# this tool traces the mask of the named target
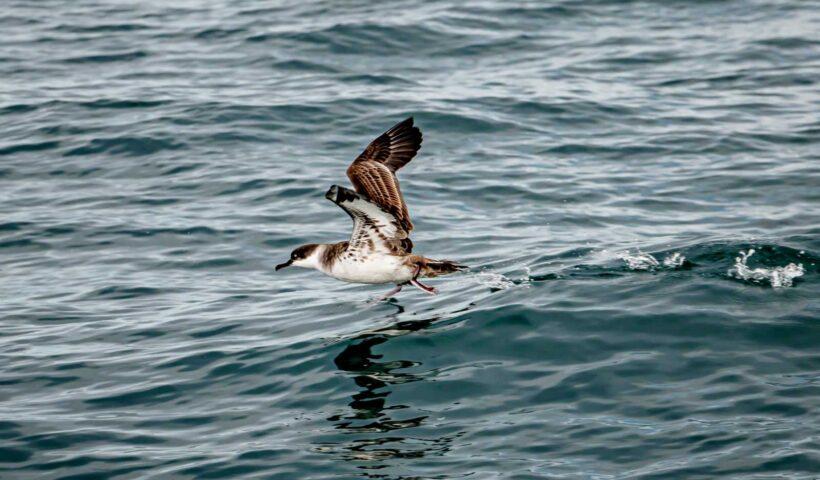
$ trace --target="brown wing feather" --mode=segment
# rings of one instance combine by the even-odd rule
[[[420,147],[422,139],[421,131],[413,125],[413,118],[411,117],[399,123],[371,142],[347,170],[347,174],[357,192],[364,194],[373,202],[396,217],[404,231],[409,233],[413,227],[395,172],[411,161]]]
[[[385,165],[371,161],[353,163],[348,169],[347,173],[357,193],[364,194],[371,201],[395,217],[399,223],[401,229],[409,233],[413,228],[406,205],[403,199],[398,182],[395,176]]]
[[[386,165],[391,172],[395,172],[411,161],[419,149],[422,142],[422,135],[420,131],[413,123],[414,117],[410,117],[395,125],[370,143],[354,162],[372,161]]]

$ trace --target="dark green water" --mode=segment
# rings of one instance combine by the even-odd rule
[[[809,1],[585,2],[206,2],[8,1],[0,16],[0,479],[534,479],[815,479],[820,477],[820,41],[820,7]],[[349,218],[322,196],[373,136],[411,114],[425,135],[422,151],[400,176],[414,222],[416,252],[469,263],[472,271],[432,282],[442,292],[434,298],[409,288],[389,303],[367,304],[390,287],[345,285],[309,271],[272,271],[299,243],[344,241],[350,230]]]

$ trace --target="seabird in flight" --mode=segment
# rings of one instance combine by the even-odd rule
[[[332,244],[309,244],[298,247],[291,254],[289,260],[276,266],[276,270],[291,266],[316,269],[334,278],[351,283],[377,284],[392,283],[397,286],[381,298],[386,299],[398,293],[404,285],[410,284],[430,294],[437,294],[437,289],[419,282],[419,278],[439,276],[466,269],[463,265],[447,260],[436,260],[412,253],[413,244],[409,237],[413,227],[395,172],[411,161],[420,147],[423,136],[410,117],[396,125],[371,142],[347,169],[347,175],[356,191],[337,185],[332,185],[324,196],[340,207],[353,219],[353,229],[350,240]]]

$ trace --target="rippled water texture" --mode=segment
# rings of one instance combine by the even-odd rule
[[[0,479],[455,479],[693,479],[816,479],[820,470],[820,50],[820,7],[812,1],[346,2],[8,0],[0,15]],[[350,220],[323,196],[330,184],[347,182],[343,170],[373,137],[410,114],[425,133],[422,151],[400,176],[414,222],[416,252],[469,263],[471,271],[431,282],[442,292],[434,298],[410,288],[389,303],[367,304],[390,286],[350,286],[308,271],[272,269],[301,243],[341,241],[349,234]]]

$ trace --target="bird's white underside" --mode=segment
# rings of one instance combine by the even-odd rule
[[[327,274],[335,278],[346,282],[375,284],[390,283],[403,283],[408,281],[413,277],[414,269],[403,264],[403,257],[378,253],[374,252],[364,257],[346,257],[333,264],[332,269]]]
[[[345,253],[327,268],[321,260],[328,245],[321,245],[307,258],[298,260],[293,263],[294,267],[311,268],[322,272],[336,279],[351,283],[377,284],[390,283],[398,284],[407,282],[413,278],[414,268],[403,264],[403,257],[376,252],[370,252],[365,255],[361,255],[353,253]]]

